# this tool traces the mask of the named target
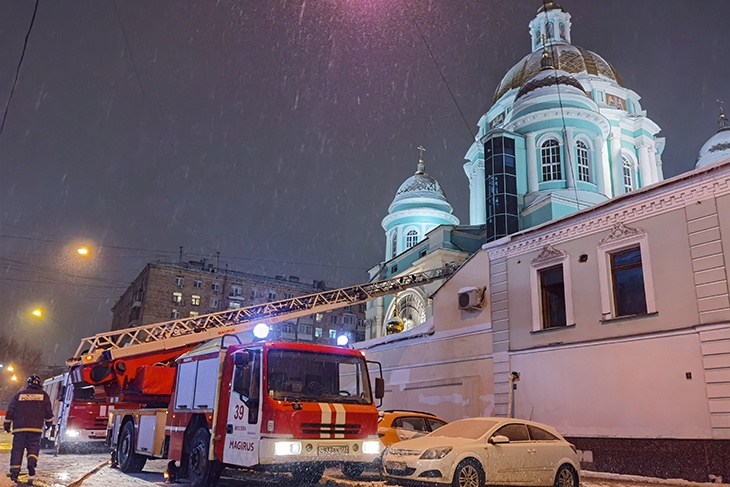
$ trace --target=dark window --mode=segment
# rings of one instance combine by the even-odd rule
[[[485,142],[485,179],[487,226],[487,239],[491,241],[518,230],[518,203],[515,153],[515,143],[513,139],[506,137],[495,137]]]
[[[532,425],[528,425],[528,429],[530,434],[531,439],[534,441],[550,441],[559,440],[556,436],[549,432],[541,428]]]
[[[529,441],[529,437],[528,432],[526,425],[522,424],[509,424],[504,426],[495,432],[493,436],[499,436],[497,435],[505,436],[510,439],[510,442],[519,441]]]
[[[543,329],[566,326],[565,285],[564,286],[563,268],[562,264],[548,268],[539,270],[542,322]]]
[[[431,432],[445,425],[446,423],[440,420],[428,418],[427,420],[429,424]]]
[[[394,426],[397,428],[402,428],[406,430],[415,431],[428,431],[425,422],[423,418],[419,417],[399,417],[394,422]]]
[[[614,304],[617,316],[625,316],[647,313],[641,252],[640,247],[637,246],[611,254],[611,269],[613,289]]]

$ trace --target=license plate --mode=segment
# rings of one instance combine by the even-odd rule
[[[338,455],[345,454],[345,455],[349,454],[349,447],[346,445],[339,446],[318,446],[318,455]]]

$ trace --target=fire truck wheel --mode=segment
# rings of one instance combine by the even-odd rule
[[[311,464],[300,467],[292,471],[293,484],[295,485],[318,484],[324,473],[324,465]]]
[[[220,462],[210,461],[209,458],[210,433],[206,427],[199,427],[192,436],[189,447],[187,471],[189,483],[191,487],[208,487],[216,485],[222,470],[222,466]]]
[[[147,457],[135,453],[134,449],[135,441],[135,435],[133,421],[128,421],[123,425],[117,448],[117,457],[120,470],[127,473],[141,472],[146,462]]]
[[[360,479],[364,471],[364,465],[355,463],[345,463],[342,467],[342,471],[347,478],[354,480]]]

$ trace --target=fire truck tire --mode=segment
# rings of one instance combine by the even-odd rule
[[[126,473],[130,473],[141,472],[146,462],[147,457],[134,453],[135,437],[134,425],[132,421],[128,421],[123,425],[117,448],[117,459],[120,470]]]
[[[318,484],[324,473],[324,465],[311,464],[296,468],[292,473],[293,484],[297,486],[311,484]]]
[[[353,463],[344,463],[342,466],[342,471],[346,477],[352,480],[358,480],[362,477],[365,467],[363,464]]]
[[[216,461],[210,461],[209,456],[210,434],[207,427],[200,427],[192,434],[188,452],[187,477],[191,487],[212,487],[216,485],[220,477],[223,465]]]

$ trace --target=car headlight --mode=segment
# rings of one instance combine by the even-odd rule
[[[302,449],[301,442],[282,441],[275,443],[275,455],[279,456],[288,455],[297,455],[301,453]]]
[[[450,452],[452,451],[453,447],[443,447],[439,448],[432,448],[427,450],[421,455],[420,459],[429,460],[436,459],[440,459],[446,456]]]

